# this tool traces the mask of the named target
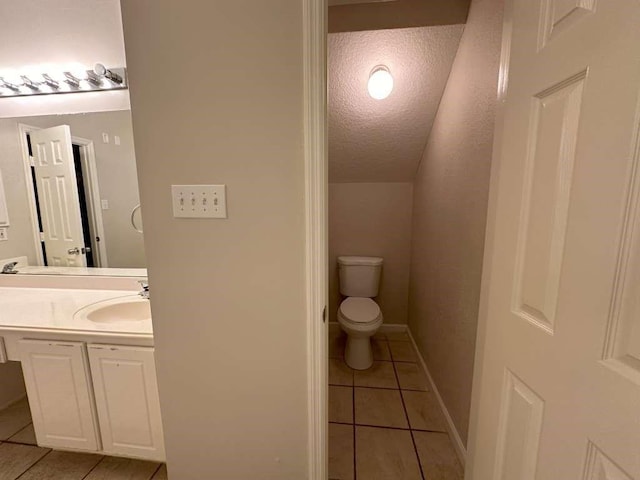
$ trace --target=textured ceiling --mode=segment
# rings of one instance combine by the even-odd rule
[[[463,25],[416,28],[330,34],[328,41],[329,115],[329,182],[412,182],[419,163],[444,89],[463,29]],[[394,90],[386,100],[375,100],[368,95],[367,88],[368,77],[372,68],[380,64],[387,65],[394,78]]]

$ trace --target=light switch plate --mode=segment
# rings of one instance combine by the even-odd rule
[[[172,185],[172,193],[173,215],[176,218],[227,218],[226,199],[226,185]]]
[[[7,241],[8,239],[8,229],[5,227],[0,227],[0,241]]]

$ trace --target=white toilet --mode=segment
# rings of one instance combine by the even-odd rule
[[[349,256],[339,256],[338,262],[340,293],[347,297],[340,305],[337,316],[340,326],[347,335],[347,340],[345,352],[345,361],[351,368],[359,370],[369,369],[373,362],[373,356],[370,338],[374,335],[383,323],[383,316],[379,307],[373,298],[378,295],[380,276],[384,259],[377,257]]]

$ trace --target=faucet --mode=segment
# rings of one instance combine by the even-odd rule
[[[141,297],[147,300],[151,299],[150,298],[150,290],[149,285],[146,280],[140,280],[142,281],[138,281],[138,282],[142,288],[142,290],[137,294]]]
[[[15,268],[18,263],[19,262],[12,262],[5,264],[2,269],[2,274],[15,274],[19,272],[15,269]]]

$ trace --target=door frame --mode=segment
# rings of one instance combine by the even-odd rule
[[[305,250],[307,330],[308,458],[308,479],[313,480],[326,480],[328,476],[328,381],[327,377],[328,343],[328,323],[327,319],[328,295],[328,234],[327,213],[328,171],[327,148],[327,83],[326,76],[327,54],[327,25],[328,7],[327,0],[303,0],[303,62],[304,84],[304,152],[305,174],[305,225],[306,241]]]
[[[108,262],[100,197],[94,142],[88,139],[72,136],[72,144],[79,145],[85,185],[88,187],[86,193],[87,208],[90,226],[94,229],[91,236],[91,246],[96,267],[107,268]],[[33,237],[34,241],[36,258],[39,265],[44,265],[44,259],[40,234],[33,182],[31,171],[31,162],[26,136],[31,133],[42,129],[42,127],[37,127],[25,124],[19,122],[18,129],[23,161],[23,170],[28,199]],[[100,237],[100,242],[96,242],[95,235]]]
[[[465,480],[471,480],[477,447],[476,437],[480,412],[481,383],[483,376],[483,361],[487,335],[489,293],[491,281],[491,272],[488,266],[492,264],[494,253],[495,223],[496,219],[500,163],[501,157],[500,153],[503,136],[505,105],[509,81],[509,73],[513,24],[513,10],[515,0],[504,0],[501,52],[499,66],[497,96],[491,165],[485,236],[479,305],[471,399],[466,461],[465,466]]]

